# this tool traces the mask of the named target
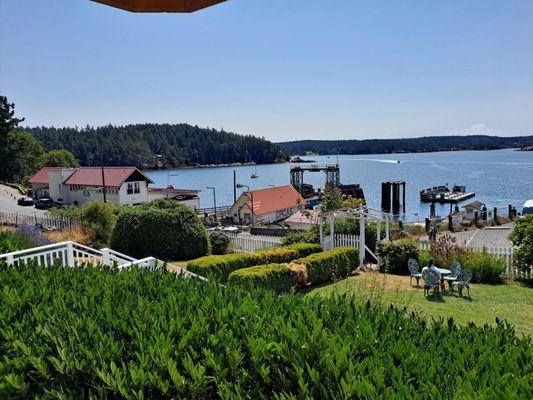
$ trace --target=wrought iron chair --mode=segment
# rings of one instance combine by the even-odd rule
[[[472,273],[470,270],[464,269],[459,274],[456,281],[452,282],[452,292],[453,294],[453,289],[456,285],[457,287],[459,292],[459,296],[462,296],[462,292],[463,288],[467,288],[468,292],[468,298],[471,298],[469,288],[470,290],[469,283],[472,278]]]
[[[452,283],[456,281],[461,271],[461,266],[459,262],[454,262],[450,268],[451,274],[447,275],[443,277],[443,280],[449,284],[449,289],[451,293],[452,290]]]
[[[422,278],[424,281],[424,296],[429,293],[430,289],[434,289],[434,292],[440,294],[440,287],[441,281],[440,281],[438,273],[430,269],[424,269],[422,272]]]
[[[408,266],[410,273],[410,284],[411,286],[413,277],[415,278],[417,283],[417,288],[419,285],[419,281],[422,276],[420,272],[419,266],[416,260],[415,260],[411,258],[408,260]]]

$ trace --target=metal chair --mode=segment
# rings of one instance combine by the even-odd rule
[[[449,284],[449,289],[451,293],[452,290],[452,283],[456,281],[461,271],[461,266],[459,262],[454,262],[450,268],[451,274],[447,275],[443,277],[443,280]]]
[[[411,286],[413,277],[415,278],[417,283],[417,288],[419,285],[419,281],[422,276],[420,272],[419,266],[416,260],[415,260],[411,258],[408,260],[408,266],[410,273],[410,284]]]
[[[434,292],[440,294],[440,284],[441,284],[438,273],[430,269],[424,269],[422,272],[422,278],[424,281],[424,296],[429,293],[430,289],[434,289]]]
[[[470,270],[464,269],[459,274],[456,281],[452,282],[452,292],[453,294],[453,289],[456,285],[457,287],[459,292],[459,296],[462,296],[462,292],[463,288],[467,288],[468,292],[468,298],[471,298],[469,289],[469,283],[472,278],[472,273]]]

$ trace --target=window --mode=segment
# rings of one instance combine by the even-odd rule
[[[133,183],[128,183],[127,190],[127,194],[133,194]]]
[[[134,193],[140,193],[140,186],[139,182],[135,182],[134,185]]]

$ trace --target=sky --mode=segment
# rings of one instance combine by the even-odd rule
[[[533,134],[533,0],[392,0],[388,1],[366,0],[231,0],[193,14],[134,14],[85,0],[0,0],[0,93],[15,103],[17,115],[26,117],[25,126],[77,126],[153,122],[190,124],[265,137],[270,140],[391,138],[449,134],[487,134],[503,136]]]

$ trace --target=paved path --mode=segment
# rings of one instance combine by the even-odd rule
[[[17,203],[18,198],[22,196],[19,191],[13,188],[4,185],[0,185],[0,211],[6,211],[28,213],[40,215],[45,215],[48,213],[43,210],[38,210],[31,206],[19,206]]]
[[[448,235],[456,238],[459,244],[471,247],[496,247],[511,246],[512,244],[508,237],[514,226],[514,221],[500,226],[474,230],[452,233],[449,232],[440,234],[437,236]]]

